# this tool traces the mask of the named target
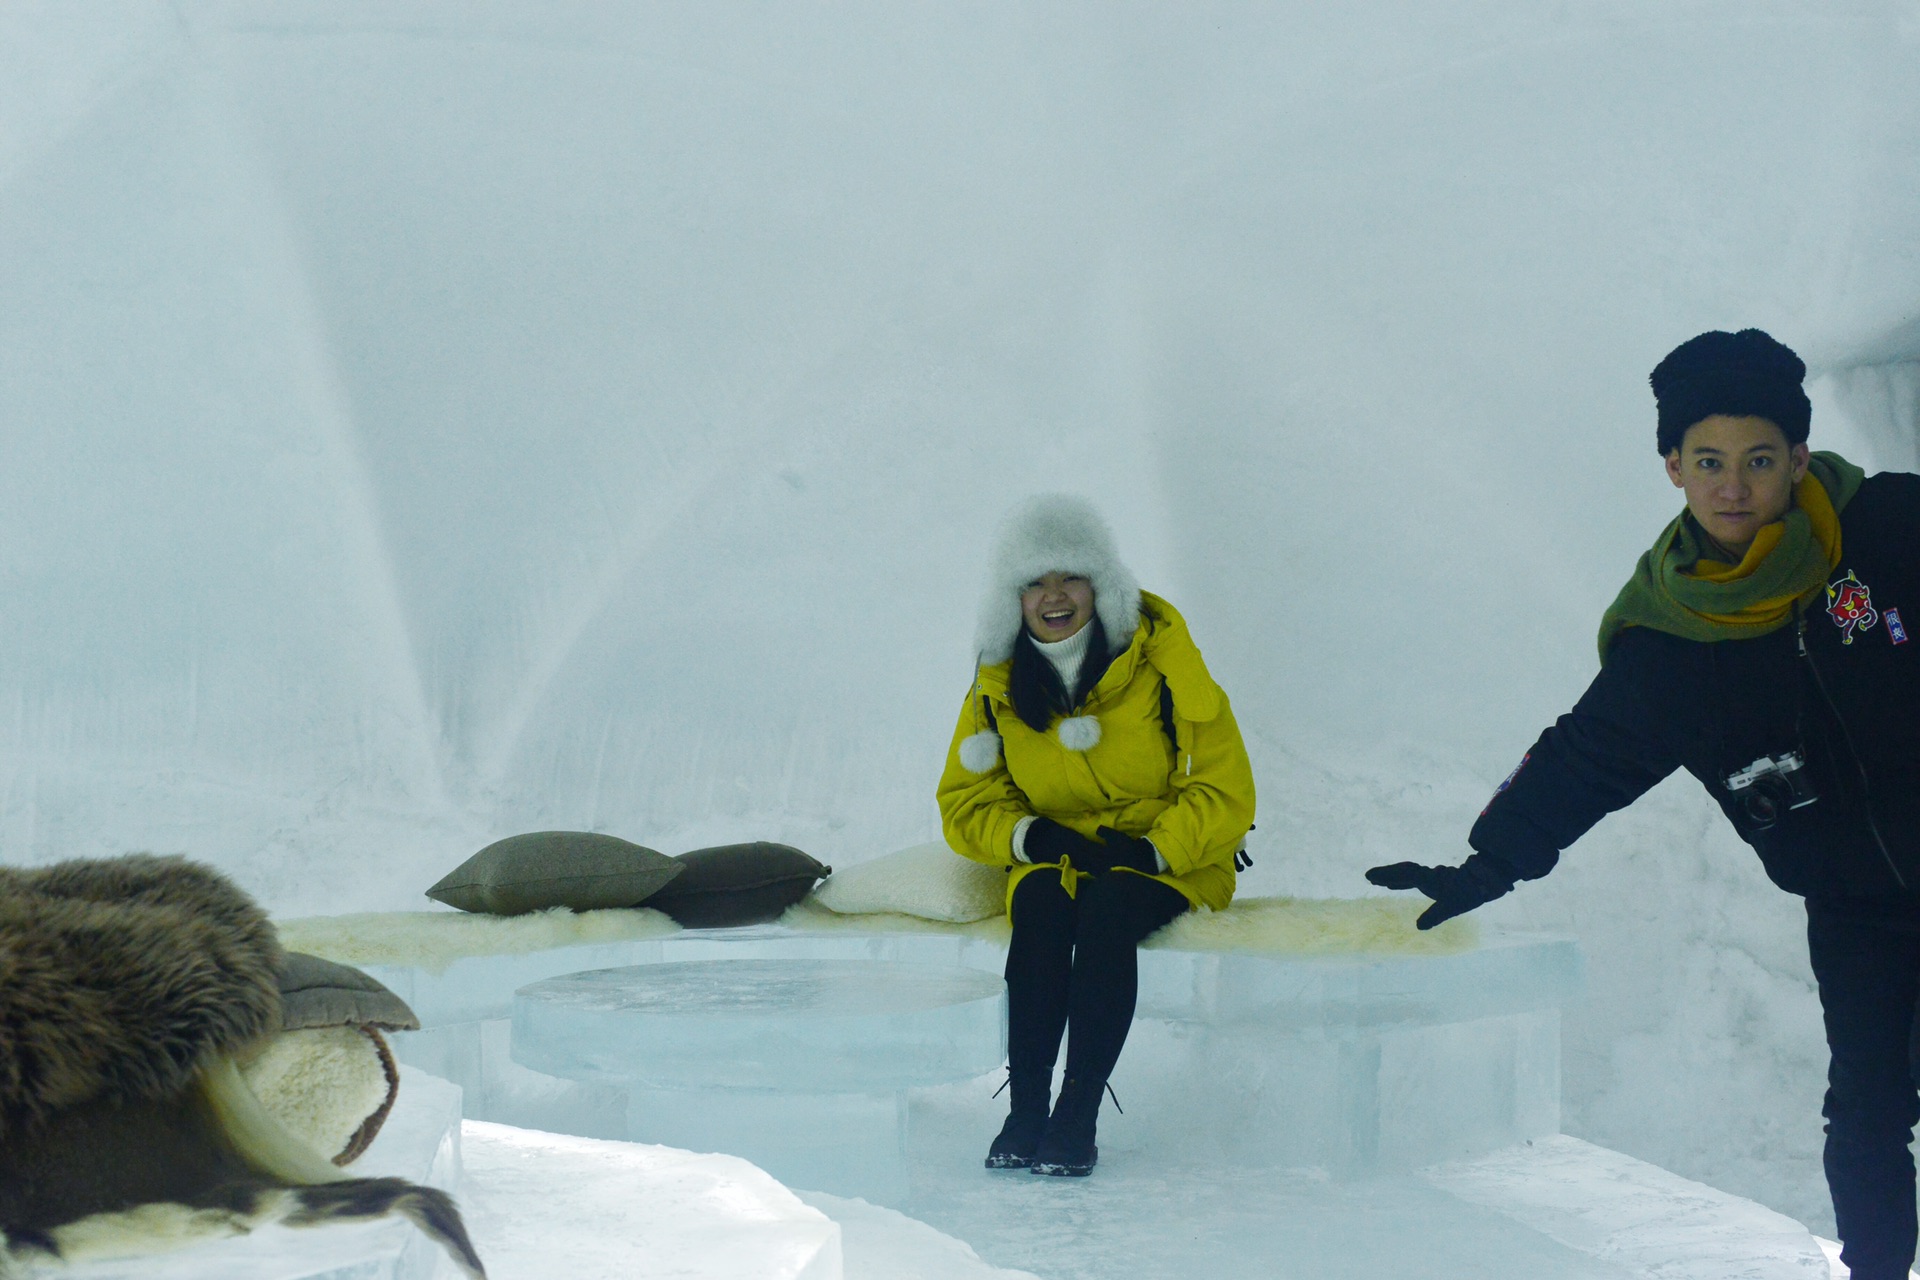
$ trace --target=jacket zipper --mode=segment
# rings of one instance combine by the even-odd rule
[[[1807,624],[1804,612],[1796,616],[1796,644],[1799,657],[1804,660],[1824,703],[1838,726],[1861,783],[1863,812],[1870,834],[1900,889],[1904,892],[1910,888],[1893,858],[1874,817],[1870,782],[1848,727],[1829,692],[1817,664],[1811,655],[1806,639]]]

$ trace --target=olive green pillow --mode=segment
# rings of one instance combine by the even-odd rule
[[[819,880],[830,874],[832,869],[796,848],[767,841],[698,849],[674,859],[685,867],[685,874],[654,895],[648,904],[688,928],[728,927],[771,921],[805,897]]]
[[[465,911],[507,916],[562,906],[578,911],[637,906],[686,871],[681,861],[610,835],[552,830],[509,837],[483,848],[425,892],[426,896]]]
[[[387,1030],[418,1030],[421,1023],[410,1007],[385,985],[359,969],[300,952],[286,952],[278,976],[282,1005],[282,1029],[286,1031],[345,1026],[372,1026]]]

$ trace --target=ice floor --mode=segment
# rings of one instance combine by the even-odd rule
[[[1825,1280],[1846,1275],[1805,1228],[1769,1210],[1576,1139],[1561,1138],[1417,1174],[1344,1182],[1310,1171],[1208,1166],[1136,1141],[1150,1126],[1117,1117],[1103,1128],[1102,1166],[1083,1182],[983,1171],[977,1161],[998,1108],[971,1087],[924,1095],[913,1158],[916,1189],[905,1213],[822,1193],[794,1193],[739,1161],[645,1145],[566,1137],[470,1121],[465,1127],[466,1211],[495,1280],[611,1280],[615,1277],[764,1277],[768,1280],[1142,1280],[1194,1276],[1412,1280],[1523,1276],[1535,1280]],[[716,1236],[712,1207],[725,1202],[726,1233]],[[837,1262],[821,1232],[838,1228]]]
[[[1828,1278],[1828,1262],[1805,1227],[1759,1206],[1567,1137],[1419,1174],[1341,1181],[1313,1171],[1211,1165],[1177,1150],[1151,1122],[1152,1098],[1123,1098],[1128,1115],[1103,1111],[1100,1167],[1085,1181],[1043,1179],[1022,1173],[988,1174],[978,1164],[1001,1113],[978,1090],[950,1089],[923,1098],[912,1156],[917,1185],[906,1212],[968,1243],[993,1264],[1029,1270],[1049,1280],[1226,1275],[1336,1280],[1525,1276],[1566,1280]]]
[[[1237,1276],[1308,1280],[1521,1277],[1537,1280],[1824,1280],[1845,1276],[1830,1245],[1768,1209],[1578,1139],[1557,1136],[1408,1174],[1344,1180],[1313,1171],[1198,1159],[1155,1121],[1152,1099],[1134,1096],[1130,1112],[1103,1120],[1101,1166],[1088,1180],[1060,1180],[982,1170],[979,1156],[1000,1115],[991,1077],[917,1093],[910,1146],[911,1196],[898,1210],[828,1193],[791,1189],[740,1157],[459,1119],[459,1090],[409,1068],[399,1106],[360,1172],[395,1173],[453,1188],[492,1280],[1158,1280],[1162,1277]],[[267,1228],[251,1236],[45,1273],[46,1280],[455,1280],[450,1262],[404,1222],[316,1229]]]
[[[1342,1185],[1308,1173],[1153,1165],[1135,1153],[1120,1154],[1084,1183],[953,1167],[927,1179],[913,1216],[850,1199],[803,1191],[787,1198],[776,1183],[733,1161],[642,1145],[573,1138],[468,1122],[466,1208],[477,1241],[496,1280],[608,1280],[646,1277],[832,1280],[992,1280],[1212,1276],[1330,1278],[1527,1277],[1531,1280],[1771,1280],[1775,1277],[1835,1280],[1845,1275],[1826,1247],[1778,1215],[1572,1139],[1492,1163],[1493,1177],[1526,1180],[1538,1191],[1519,1206],[1533,1221],[1475,1204],[1443,1175],[1396,1177]],[[729,1232],[718,1239],[694,1200],[732,1198]],[[838,1266],[818,1249],[828,1220],[839,1232]],[[678,1194],[662,1194],[662,1174],[679,1180]]]

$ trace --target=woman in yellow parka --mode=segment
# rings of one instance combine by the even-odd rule
[[[976,641],[978,665],[937,792],[946,839],[959,854],[1009,870],[1008,909],[1013,928],[1008,957],[1010,1117],[990,1148],[986,1165],[1061,1176],[1085,1176],[1096,1164],[1095,1123],[1104,1088],[1130,1030],[1137,994],[1137,946],[1149,934],[1193,907],[1224,908],[1234,893],[1237,859],[1254,818],[1254,783],[1244,745],[1224,692],[1213,682],[1181,616],[1166,601],[1142,591],[1119,559],[1106,523],[1084,499],[1047,494],[1015,508],[1001,528]],[[1062,1091],[1049,1110],[1053,1068],[1063,1033],[1069,1042]]]

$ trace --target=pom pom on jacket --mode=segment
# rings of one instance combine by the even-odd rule
[[[993,770],[1000,761],[1003,741],[997,732],[983,731],[969,736],[960,743],[958,755],[963,767],[973,774],[984,774]]]
[[[1101,741],[1101,725],[1095,716],[1076,716],[1061,720],[1056,729],[1061,744],[1070,750],[1083,753],[1092,750]]]

